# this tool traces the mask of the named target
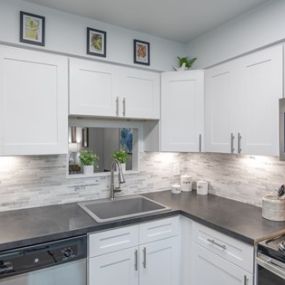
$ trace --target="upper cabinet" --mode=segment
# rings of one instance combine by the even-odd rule
[[[36,155],[59,154],[67,152],[68,132],[68,62],[66,57],[59,56],[16,48],[0,46],[0,154],[5,156],[16,155]]]
[[[161,151],[192,152],[197,152],[202,151],[203,130],[204,118],[204,71],[194,70],[196,71],[176,72],[167,72],[162,74],[162,86],[161,109]]]
[[[70,114],[73,115],[98,116],[118,116],[119,114],[118,76],[119,72],[117,67],[113,65],[91,61],[70,58],[70,95]]]
[[[84,60],[74,59],[70,59],[70,115],[76,115],[106,117],[132,118],[139,119],[159,119],[160,115],[160,75],[157,73],[130,68],[122,67],[110,64]]]
[[[140,70],[132,68],[121,68],[120,92],[123,106],[122,115],[125,117],[143,119],[160,119],[160,74],[153,72]]]
[[[267,155],[279,155],[279,100],[283,95],[283,48],[281,45],[264,50],[245,57],[241,59],[241,75],[240,77],[242,81],[238,105],[239,115],[236,123],[237,127],[238,152],[246,154]]]
[[[234,152],[232,143],[234,138],[233,111],[236,107],[233,101],[236,95],[235,92],[234,84],[237,77],[232,63],[230,62],[205,71],[205,147],[207,152],[223,152],[227,153]]]
[[[206,132],[205,145],[206,151],[213,152],[236,153],[256,155],[278,155],[278,99],[282,97],[283,93],[283,46],[275,46],[246,56],[222,65],[207,70],[205,76],[206,80],[205,84],[206,88],[206,108],[205,112]]]

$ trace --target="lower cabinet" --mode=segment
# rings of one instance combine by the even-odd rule
[[[93,233],[89,235],[88,270],[88,285],[188,285],[253,285],[254,273],[254,247],[229,236],[183,217],[177,217],[166,218],[131,226]]]
[[[173,217],[128,227],[124,227],[107,231],[91,234],[89,236],[88,271],[88,285],[156,285],[160,284],[167,285],[180,285],[180,258],[179,217]]]
[[[177,237],[173,237],[165,240],[155,242],[145,245],[140,246],[140,285],[156,285],[160,284],[167,285],[176,285],[180,284],[179,281],[179,246]]]
[[[243,269],[212,253],[208,250],[197,244],[193,245],[193,260],[192,283],[194,285],[204,285],[208,284],[215,285],[253,285],[253,275],[249,273]]]
[[[113,285],[115,284],[130,285],[138,284],[139,277],[137,260],[138,252],[138,248],[131,248],[116,252],[107,254],[101,256],[95,257],[89,259],[89,280],[88,285]]]

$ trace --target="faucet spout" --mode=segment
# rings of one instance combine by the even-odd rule
[[[110,199],[113,200],[115,199],[115,193],[120,192],[121,192],[120,185],[126,182],[125,181],[125,180],[123,172],[120,164],[119,161],[114,159],[112,162],[111,167],[111,176],[110,193]],[[119,184],[117,188],[115,185],[115,179],[114,177],[115,171],[116,167],[118,171],[118,180]]]

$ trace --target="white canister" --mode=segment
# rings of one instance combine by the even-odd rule
[[[201,180],[197,182],[197,194],[200,195],[208,195],[208,183],[207,181],[203,181]]]
[[[273,221],[282,222],[280,221],[285,221],[285,199],[279,199],[276,195],[272,194],[268,194],[262,198],[262,214],[263,218]]]
[[[181,186],[178,184],[173,184],[171,187],[171,192],[174,194],[180,194],[181,192]]]
[[[181,187],[181,191],[185,192],[189,192],[192,191],[192,180],[190,176],[188,175],[181,175],[180,180]]]

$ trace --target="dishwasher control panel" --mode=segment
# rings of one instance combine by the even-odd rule
[[[0,252],[0,278],[28,272],[44,268],[61,264],[79,259],[86,258],[87,254],[87,240],[86,236],[81,236],[73,238],[67,239],[51,242],[39,244],[27,247],[19,248],[14,250],[4,251]]]

